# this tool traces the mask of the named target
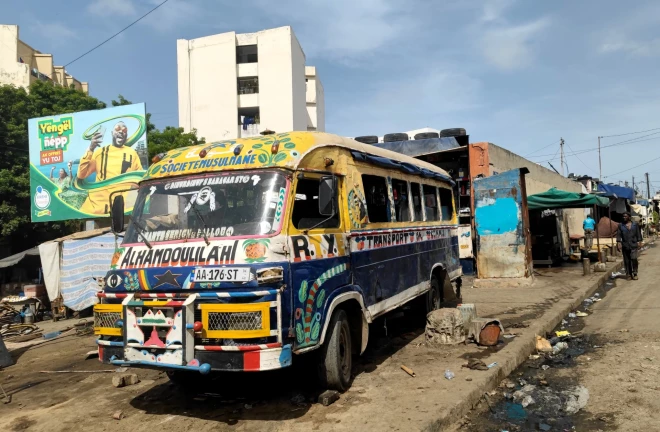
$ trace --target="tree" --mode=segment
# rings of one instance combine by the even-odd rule
[[[17,252],[49,240],[64,236],[79,229],[80,221],[49,222],[31,224],[30,219],[30,197],[28,119],[38,117],[106,108],[106,103],[72,88],[56,86],[49,82],[37,81],[29,86],[29,91],[11,86],[0,86],[0,246],[9,246]],[[197,138],[195,130],[185,134],[182,128],[167,127],[161,132],[150,121],[150,114],[147,114],[147,128],[150,159],[155,154],[176,148],[205,142],[203,138]],[[132,103],[119,94],[117,101],[112,100],[112,106],[126,105]]]
[[[161,132],[151,121],[151,114],[147,113],[147,139],[149,155],[149,160],[159,153],[163,153],[176,148],[186,147],[205,143],[204,137],[198,138],[195,129],[186,133],[183,128],[178,127],[166,126]],[[117,100],[111,100],[112,106],[117,106],[128,105],[133,103],[120,94]]]

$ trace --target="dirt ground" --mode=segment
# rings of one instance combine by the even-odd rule
[[[653,431],[660,430],[660,333],[658,314],[660,307],[660,293],[657,282],[660,278],[660,246],[647,251],[640,260],[640,276],[638,281],[617,280],[608,284],[600,293],[601,300],[589,306],[589,316],[585,318],[567,318],[564,328],[579,336],[569,341],[569,353],[528,361],[512,374],[489,399],[490,407],[483,401],[475,413],[466,417],[460,429],[473,432],[498,431],[572,430],[585,431]],[[588,390],[589,398],[585,407],[573,416],[564,414],[558,401],[565,400],[567,393],[581,385]],[[539,397],[535,403],[521,410],[510,395],[524,386],[520,384],[531,384],[544,393],[557,395],[560,399]]]
[[[17,364],[0,372],[0,382],[13,399],[10,404],[0,404],[0,431],[73,431],[89,429],[105,431],[130,430],[134,431],[227,430],[237,431],[380,430],[402,431],[421,430],[437,419],[445,416],[470,394],[494,376],[501,374],[500,367],[513,361],[517,353],[534,334],[525,334],[525,327],[536,320],[543,320],[553,307],[560,307],[598,279],[599,275],[583,278],[579,267],[559,270],[551,269],[542,273],[534,287],[492,290],[464,288],[464,301],[476,304],[480,316],[498,316],[503,319],[508,333],[518,334],[514,339],[506,339],[496,348],[479,348],[472,344],[435,349],[424,346],[423,326],[408,318],[393,316],[376,321],[371,327],[370,342],[366,353],[356,361],[354,382],[350,390],[331,406],[325,407],[315,402],[322,389],[315,387],[312,371],[304,364],[280,371],[250,374],[225,374],[209,379],[193,392],[185,392],[171,384],[163,372],[129,368],[128,373],[136,373],[141,380],[140,384],[116,389],[111,383],[113,373],[43,373],[39,371],[98,371],[115,369],[94,359],[84,360],[85,354],[95,348],[94,337],[65,336],[36,346],[21,348],[12,352]],[[488,371],[472,371],[460,368],[468,357],[478,357],[488,363],[498,361],[500,365]],[[417,378],[412,378],[401,370],[401,364],[416,370]],[[450,381],[443,377],[445,369],[451,369],[457,377]],[[119,410],[125,418],[116,421],[111,416]]]

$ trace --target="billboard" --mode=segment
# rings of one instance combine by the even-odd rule
[[[148,165],[146,110],[145,104],[141,103],[97,110],[30,119],[28,123],[31,194],[31,221],[38,222],[108,217],[110,209],[110,195],[114,192],[130,189],[141,179]],[[132,202],[127,198],[126,213],[132,211]]]

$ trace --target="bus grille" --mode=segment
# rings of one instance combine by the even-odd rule
[[[251,311],[247,312],[208,312],[208,330],[222,330],[224,331],[231,330],[245,331],[248,330],[262,330],[262,315],[261,311]]]

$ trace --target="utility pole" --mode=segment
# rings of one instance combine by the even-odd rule
[[[601,136],[598,136],[598,146],[599,164],[599,180],[601,181],[603,180],[602,173],[601,151],[601,143],[600,145]]]
[[[632,179],[632,188],[636,196],[635,187],[635,179],[633,174]]]
[[[563,138],[560,138],[560,153],[561,171],[561,175],[564,176],[564,163],[565,165],[564,158],[564,142]]]
[[[645,174],[646,178],[647,190],[647,199],[650,200],[650,185],[649,176],[648,172],[646,173]]]

